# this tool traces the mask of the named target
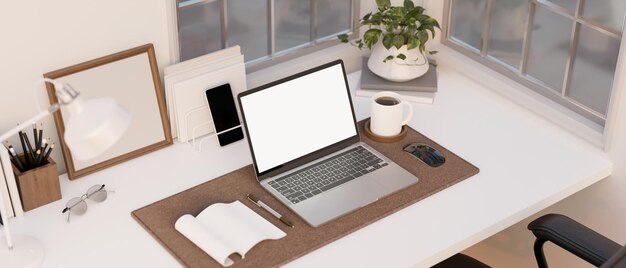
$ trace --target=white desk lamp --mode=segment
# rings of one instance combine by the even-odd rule
[[[65,129],[65,142],[71,151],[74,158],[81,160],[87,160],[95,157],[103,153],[118,141],[129,127],[132,115],[112,98],[102,98],[83,101],[77,92],[67,84],[63,84],[46,78],[45,82],[52,83],[56,89],[55,93],[59,101],[48,108],[10,130],[0,136],[0,142],[16,134],[21,130],[59,110],[61,106],[65,106],[70,114]],[[5,240],[8,247],[0,246],[0,261],[3,267],[37,267],[42,263],[44,255],[43,247],[40,241],[30,236],[24,235],[18,235],[12,236],[10,230],[10,224],[7,217],[6,204],[0,191],[0,211],[4,225]],[[4,163],[10,163],[10,156],[5,148],[0,148],[0,160]],[[13,172],[11,166],[4,166],[5,172]]]

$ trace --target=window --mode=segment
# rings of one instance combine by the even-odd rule
[[[445,43],[486,65],[506,75],[595,122],[601,126],[605,123],[624,24],[626,1],[622,0],[446,0],[446,14]]]
[[[354,17],[358,8],[358,0],[202,0],[177,0],[179,54],[182,61],[197,57],[220,49],[239,44],[244,55],[247,66],[256,65],[289,55],[300,55],[321,48],[325,45],[338,43],[335,36],[344,33],[352,33],[355,28]]]

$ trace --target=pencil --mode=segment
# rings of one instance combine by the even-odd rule
[[[47,153],[46,151],[44,158],[43,157],[44,161],[48,161],[47,160],[49,157],[51,153],[51,152],[54,148],[55,144],[53,142],[51,146],[50,144],[50,148],[49,148]]]
[[[37,143],[41,145],[43,136],[43,126],[41,123],[41,127],[37,130],[39,131],[38,141],[37,140],[36,138]]]
[[[41,143],[40,149],[41,151],[41,155],[43,156],[45,153],[48,146],[48,142],[49,138],[47,139],[44,138]],[[44,158],[43,157],[41,157],[38,159],[37,166],[41,166],[44,161],[43,162]]]
[[[33,135],[35,143],[36,141],[35,147],[36,145],[36,149],[39,149],[39,143],[37,143],[38,139],[38,132],[37,125],[38,124],[34,123],[32,125],[33,131]]]
[[[36,151],[35,161],[34,161],[35,163],[33,168],[35,168],[39,167],[40,162],[42,154],[41,155],[41,151],[42,150],[38,149]]]
[[[27,166],[29,167],[31,166],[31,162],[30,159],[31,155],[29,153],[25,144],[25,143],[22,131],[19,131],[18,136],[19,134],[21,145],[22,145],[25,161]]]
[[[28,148],[28,149],[31,154],[34,160],[34,152],[36,151],[34,151],[32,146],[30,142],[30,140],[25,132],[22,132],[22,134],[24,137],[24,139]]]
[[[24,171],[24,166],[11,145],[7,143],[8,145],[7,149],[9,150],[9,153],[12,158],[13,158],[14,162],[18,169],[22,172]]]
[[[41,143],[40,148],[42,153],[45,152],[48,146],[48,141],[51,139],[49,138],[46,139],[44,138]]]

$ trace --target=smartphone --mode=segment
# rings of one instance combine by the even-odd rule
[[[239,140],[243,139],[243,133],[236,108],[231,88],[229,84],[225,84],[220,86],[206,90],[206,97],[212,116],[216,132],[217,133],[220,146],[224,146]],[[237,126],[239,127],[223,133],[219,133]]]

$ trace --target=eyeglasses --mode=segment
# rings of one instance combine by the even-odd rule
[[[104,189],[106,185],[102,185],[95,185],[89,188],[85,194],[79,197],[75,197],[71,199],[67,202],[66,207],[62,210],[62,214],[68,212],[67,222],[71,221],[70,220],[70,215],[73,213],[80,215],[86,213],[87,209],[87,204],[84,199],[90,199],[97,202],[102,202],[107,199],[108,192],[115,192],[113,191],[108,191]]]

